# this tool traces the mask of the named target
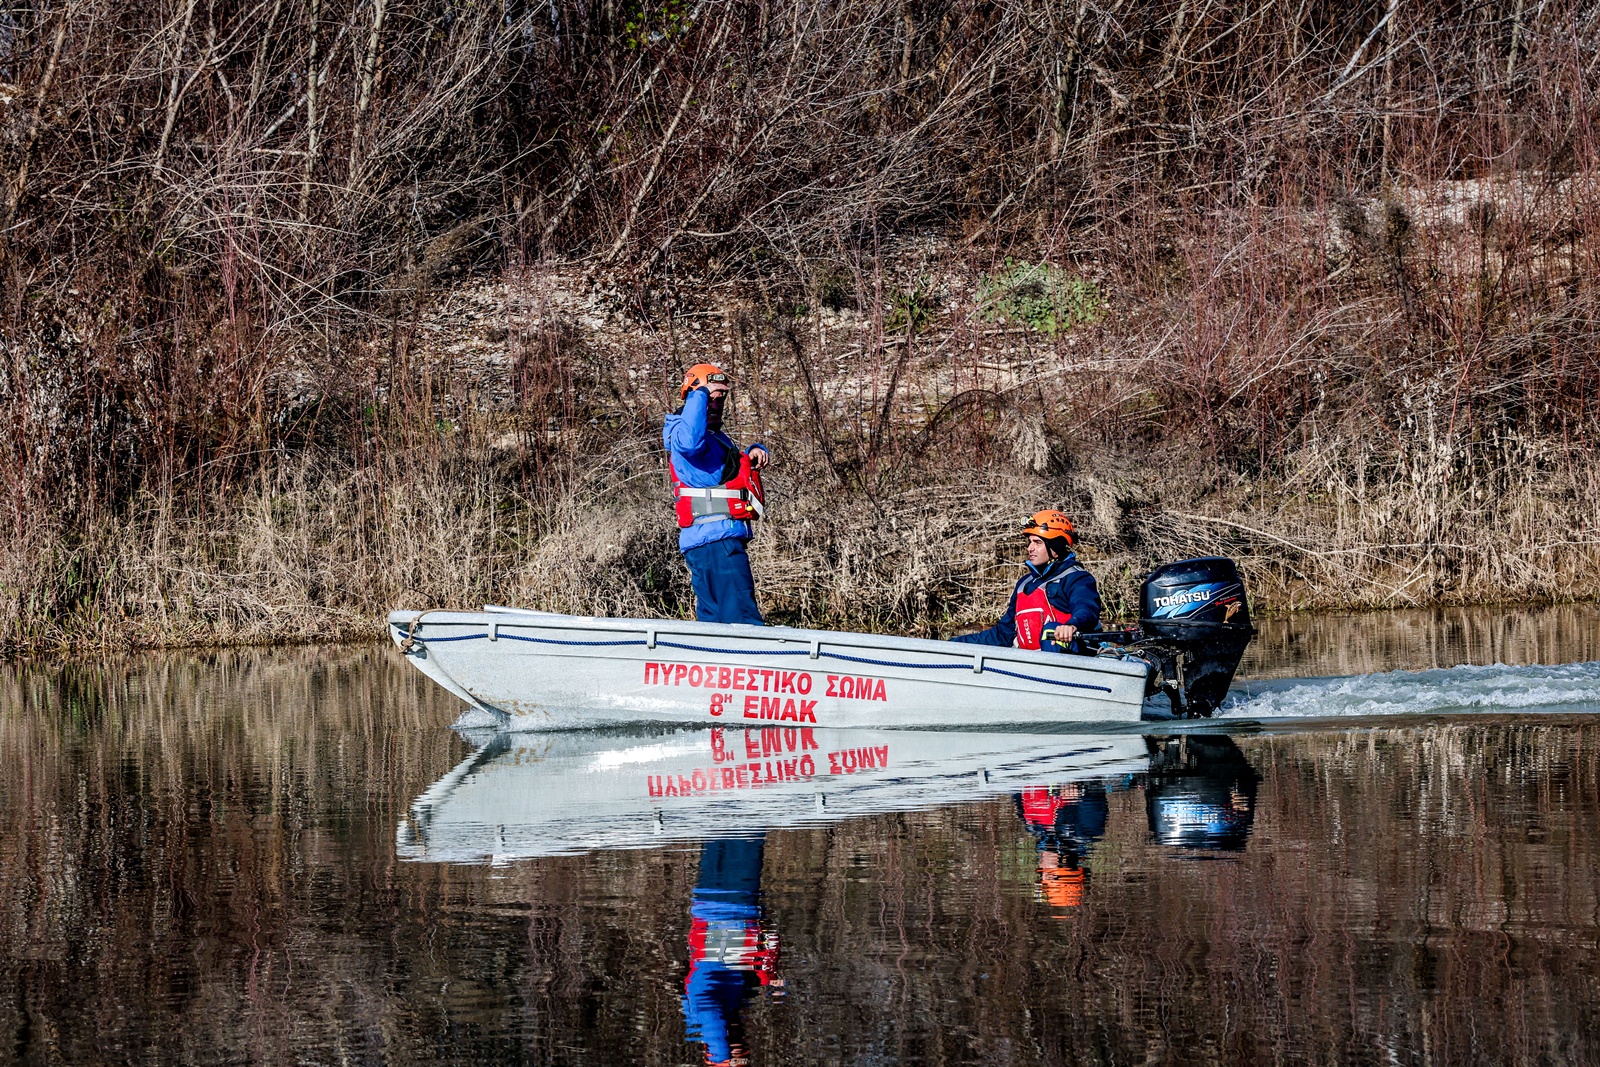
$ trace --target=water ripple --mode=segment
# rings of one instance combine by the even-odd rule
[[[1399,671],[1342,677],[1288,679],[1238,683],[1220,714],[1232,718],[1271,719],[1338,718],[1430,714],[1529,713],[1600,712],[1600,661],[1554,665],[1508,665],[1466,666],[1418,671]]]

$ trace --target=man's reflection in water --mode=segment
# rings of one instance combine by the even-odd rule
[[[777,934],[763,925],[760,898],[764,835],[753,838],[709,841],[703,846],[698,883],[693,893],[689,941],[690,963],[683,1001],[687,1038],[704,1044],[707,1065],[745,1065],[750,1061],[743,1039],[741,1014],[747,1000],[762,986],[783,984],[775,977],[778,949]]]
[[[1091,845],[1104,835],[1109,809],[1105,784],[1096,782],[1026,790],[1016,796],[1019,813],[1026,827],[1036,838],[1038,888],[1041,899],[1057,909],[1073,908],[1082,903],[1088,876],[1086,854]]]
[[[1194,734],[1168,738],[1146,737],[1151,762],[1146,781],[1146,803],[1150,832],[1158,842],[1183,849],[1243,850],[1253,824],[1254,806],[1260,777],[1231,738],[1220,735]]]
[[[1149,831],[1159,843],[1185,849],[1243,850],[1252,827],[1259,775],[1229,736],[1196,734],[1173,737],[1146,737],[1150,760],[1148,771],[1143,775]],[[1082,904],[1089,881],[1088,852],[1092,845],[1104,836],[1109,812],[1108,793],[1133,787],[1139,779],[1132,776],[1111,781],[1078,783],[1024,790],[1015,796],[1019,814],[1026,828],[1035,837],[1038,854],[1036,873],[1039,898],[1059,911]]]

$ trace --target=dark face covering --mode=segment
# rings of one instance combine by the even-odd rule
[[[725,394],[710,396],[707,409],[707,425],[710,430],[721,431],[726,398]]]

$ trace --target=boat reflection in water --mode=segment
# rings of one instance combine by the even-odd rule
[[[486,734],[481,747],[414,801],[398,832],[398,852],[406,859],[463,863],[494,862],[612,848],[635,848],[750,834],[778,827],[825,823],[859,815],[922,809],[1013,793],[1032,784],[1093,780],[1142,772],[1148,764],[1146,743],[1139,734],[1021,734],[768,727],[609,732]]]
[[[698,881],[692,895],[683,1006],[687,1039],[703,1045],[707,1064],[748,1063],[741,1018],[757,991],[779,992],[777,930],[762,911],[761,884],[766,831],[779,827],[821,824],[867,814],[916,810],[1009,794],[1037,849],[1038,896],[1058,915],[1086,901],[1091,847],[1106,834],[1112,793],[1143,788],[1152,838],[1180,849],[1241,850],[1250,832],[1259,777],[1228,736],[1196,733],[1168,736],[828,730],[781,728],[483,735],[480,748],[415,800],[398,833],[398,851],[409,860],[463,863],[497,862],[602,849],[655,847],[675,841],[702,841]]]

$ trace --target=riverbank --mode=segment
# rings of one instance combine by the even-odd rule
[[[177,499],[143,498],[124,516],[75,531],[42,526],[0,555],[5,590],[14,606],[3,627],[9,651],[328,641],[375,638],[392,606],[471,606],[491,602],[586,614],[690,616],[693,598],[679,555],[654,442],[627,437],[551,486],[529,478],[518,456],[499,445],[360,468],[298,458],[245,484]],[[932,636],[987,622],[1002,610],[1019,565],[1015,530],[1022,516],[1045,504],[1065,506],[1079,521],[1084,562],[1098,575],[1111,613],[1129,617],[1141,573],[1157,561],[1215,552],[1240,559],[1259,614],[1592,599],[1600,584],[1591,501],[1576,476],[1600,477],[1594,465],[1575,467],[1573,480],[1530,477],[1491,503],[1474,503],[1469,489],[1446,498],[1449,540],[1430,541],[1417,498],[1339,482],[1318,487],[1238,479],[1218,491],[1197,458],[1180,450],[1117,456],[1099,453],[1062,471],[1042,474],[998,467],[931,472],[875,494],[841,488],[823,468],[773,444],[785,462],[773,471],[771,516],[751,549],[764,606],[772,622]]]
[[[0,554],[0,586],[13,609],[0,624],[0,646],[10,651],[342,640],[376,637],[390,608],[508,604],[583,614],[689,616],[693,602],[670,514],[659,428],[684,365],[709,359],[727,367],[738,382],[729,430],[772,447],[771,510],[751,551],[763,603],[773,622],[930,636],[985,623],[1002,610],[1018,567],[1020,520],[1044,505],[1069,511],[1112,614],[1129,617],[1141,574],[1158,562],[1208,553],[1239,559],[1260,613],[1593,600],[1600,588],[1600,463],[1587,400],[1568,410],[1538,361],[1480,374],[1440,348],[1399,358],[1370,336],[1358,352],[1312,332],[1270,348],[1219,349],[1207,364],[1170,339],[1221,308],[1243,315],[1254,297],[1183,312],[1147,293],[1098,281],[1081,320],[1052,328],[1000,322],[994,288],[1018,268],[980,269],[945,245],[917,242],[888,255],[840,308],[794,306],[747,288],[686,290],[674,315],[651,319],[617,305],[615,292],[572,268],[524,271],[439,292],[411,326],[398,360],[382,336],[353,339],[341,353],[345,378],[372,382],[366,397],[310,390],[312,359],[284,360],[264,386],[282,414],[277,446],[233,463],[149,484],[121,501],[69,510],[30,500]],[[1344,294],[1345,314],[1377,331],[1392,295],[1373,281]],[[895,296],[920,283],[928,306],[912,319]],[[1543,388],[1544,415],[1530,408],[1529,394]],[[1060,292],[1042,305],[1070,312]]]
[[[1113,611],[1125,611],[1140,573],[1155,562],[1212,551],[1239,558],[1264,611],[1592,599],[1600,589],[1600,97],[1592,11],[1573,5],[1254,10],[1155,0],[1103,11],[1068,4],[707,6],[637,13],[557,2],[548,11],[386,2],[163,12],[40,6],[0,42],[0,501],[0,651],[370,638],[390,607],[506,601],[578,613],[687,614],[690,596],[668,513],[658,432],[687,365],[717,361],[739,380],[730,429],[773,446],[772,514],[752,555],[774,621],[924,634],[985,622],[999,610],[1016,569],[1018,522],[1045,504],[1071,512]]]
[[[570,267],[518,272],[438,292],[410,326],[398,359],[382,335],[353,338],[340,354],[345,379],[370,382],[366,396],[316,391],[312,356],[283,360],[263,385],[282,422],[273,448],[146,484],[125,498],[67,508],[23,495],[0,559],[0,588],[13,609],[0,624],[0,646],[15,654],[55,649],[299,642],[374,638],[391,607],[508,604],[583,614],[689,616],[693,602],[670,514],[659,431],[684,365],[715,360],[738,380],[729,430],[772,447],[771,510],[751,551],[764,606],[775,623],[932,636],[985,623],[1002,610],[1018,567],[1021,518],[1046,505],[1070,512],[1112,615],[1129,617],[1141,574],[1160,561],[1210,553],[1239,559],[1260,613],[1593,600],[1600,588],[1600,462],[1588,399],[1564,395],[1537,360],[1480,373],[1446,347],[1394,357],[1381,346],[1410,337],[1385,317],[1391,295],[1372,279],[1342,296],[1345,316],[1367,323],[1359,351],[1314,330],[1271,347],[1220,348],[1204,360],[1173,338],[1215,313],[1254,314],[1273,303],[1244,294],[1187,312],[1139,290],[1041,264],[982,269],[949,245],[921,241],[884,256],[838,308],[798,306],[746,287],[686,289],[674,314],[654,319],[618,305],[614,290]],[[1030,292],[1064,321],[1010,323],[995,307],[1027,306]],[[919,284],[926,306],[912,316],[903,295]]]

